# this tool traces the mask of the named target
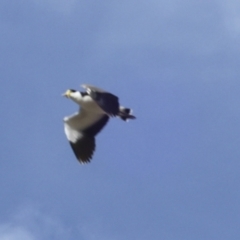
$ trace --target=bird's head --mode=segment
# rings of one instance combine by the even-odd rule
[[[73,100],[76,101],[80,100],[82,97],[81,93],[78,91],[72,89],[68,89],[64,94],[61,95],[64,96]]]
[[[76,91],[77,90],[69,89],[64,93],[61,95],[68,98],[70,98]]]

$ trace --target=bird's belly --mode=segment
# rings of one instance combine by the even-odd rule
[[[91,98],[89,97],[90,98],[85,98],[84,101],[81,102],[81,107],[87,110],[88,111],[89,111],[101,114],[105,113],[102,108],[100,108],[98,104]]]

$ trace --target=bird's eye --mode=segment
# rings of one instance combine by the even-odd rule
[[[76,90],[72,89],[69,90],[72,92],[76,92]]]

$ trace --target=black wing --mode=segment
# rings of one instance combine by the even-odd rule
[[[119,112],[119,104],[118,97],[104,90],[91,85],[85,84],[81,86],[86,89],[87,92],[91,97],[107,114],[111,116],[116,116]]]
[[[111,116],[116,116],[119,112],[119,104],[118,97],[110,93],[106,92],[101,92],[91,91],[89,95],[90,95],[95,102],[108,114]]]
[[[95,141],[95,137],[102,129],[107,123],[109,119],[108,115],[103,115],[103,117],[86,129],[82,130],[80,135],[78,139],[74,142],[70,141],[70,144],[73,150],[76,157],[80,162],[81,163],[89,163],[94,153],[96,146]]]
[[[91,159],[95,150],[95,138],[92,136],[82,136],[81,138],[77,140],[78,141],[74,143],[70,142],[70,144],[76,157],[79,161],[81,163],[86,163],[90,162]]]

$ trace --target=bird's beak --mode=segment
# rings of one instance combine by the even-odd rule
[[[70,98],[71,91],[69,90],[66,91],[66,92],[61,95],[68,98]]]

